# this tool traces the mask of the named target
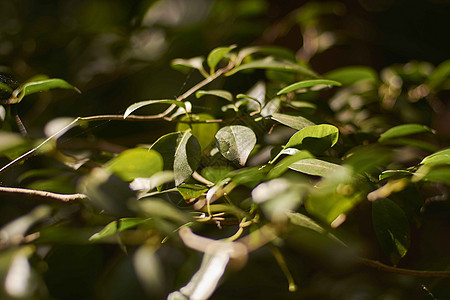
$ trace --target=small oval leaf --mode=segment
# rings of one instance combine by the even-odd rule
[[[333,80],[320,79],[317,79],[313,80],[308,80],[297,82],[286,87],[279,91],[277,94],[278,95],[289,93],[289,92],[301,89],[315,87],[324,85],[327,86],[341,86],[342,84],[338,82]]]
[[[219,123],[208,123],[194,123],[190,124],[184,123],[177,123],[177,131],[184,131],[190,128],[192,129],[191,132],[196,138],[201,146],[202,150],[204,150],[214,143],[215,139],[215,135],[219,129]],[[190,118],[194,121],[201,121],[214,120],[214,117],[208,114],[200,114],[196,115],[191,115]],[[181,121],[188,121],[188,118],[186,116],[181,118]]]
[[[260,60],[256,60],[246,64],[241,65],[238,67],[234,68],[225,75],[229,76],[244,70],[261,69],[276,70],[289,72],[298,73],[309,76],[314,78],[318,77],[316,73],[304,67],[292,62],[288,61],[283,61],[275,60],[269,56],[268,58]]]
[[[218,131],[215,137],[216,139],[216,144],[220,152],[225,158],[229,160],[237,163],[242,166],[245,164],[250,153],[253,149],[256,143],[256,136],[254,132],[249,128],[245,126],[237,125],[230,126],[224,127]]]
[[[226,54],[236,47],[234,44],[233,46],[225,47],[219,47],[212,50],[209,54],[207,58],[207,63],[210,69],[210,73],[213,74],[215,70],[216,65],[224,58]]]
[[[335,80],[340,82],[344,85],[350,85],[360,81],[364,81],[377,82],[377,73],[372,69],[368,67],[364,66],[348,66],[350,67],[345,67],[333,70],[325,74],[324,77],[328,79]]]
[[[135,227],[147,221],[149,219],[135,218],[122,218],[120,219],[112,222],[108,224],[100,231],[92,235],[89,239],[89,241],[96,241],[115,234],[116,233]]]

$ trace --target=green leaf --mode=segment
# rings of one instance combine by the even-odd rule
[[[135,218],[122,218],[120,219],[112,222],[108,224],[100,231],[92,235],[89,239],[89,241],[97,241],[106,237],[111,236],[117,233],[137,226],[147,221],[149,219]]]
[[[186,200],[188,200],[193,198],[197,198],[208,191],[208,187],[198,184],[182,184],[177,187],[178,192],[182,195],[182,197]]]
[[[250,153],[253,149],[256,144],[256,136],[254,132],[249,128],[245,126],[237,125],[233,125],[231,126],[227,126],[220,129],[215,136],[216,140],[216,144],[220,152],[225,158],[229,160],[237,163],[242,166],[245,164]]]
[[[105,165],[108,170],[126,181],[130,181],[136,178],[142,177],[143,178],[147,178],[158,172],[162,171],[163,167],[163,160],[161,156],[158,152],[141,148],[127,149],[121,153],[116,157],[111,160]]]
[[[295,52],[294,54],[292,51],[285,48],[274,46],[256,46],[254,47],[250,47],[244,48],[239,51],[238,56],[239,59],[238,64],[246,57],[253,54],[258,53],[269,55],[280,58],[292,61],[296,60]]]
[[[8,86],[8,85],[1,82],[0,83],[0,90],[8,92],[8,93],[12,93],[13,92],[12,88]]]
[[[428,156],[423,159],[420,164],[431,166],[444,165],[449,165],[450,163],[450,148],[448,148],[439,151]]]
[[[410,245],[410,233],[409,224],[406,216],[402,209],[394,202],[388,199],[382,198],[384,199],[379,199],[373,202],[372,207],[372,217],[373,225],[376,235],[383,250],[388,256],[393,264],[396,265],[402,257],[404,257]]]
[[[190,177],[197,168],[199,164],[201,156],[201,148],[199,143],[196,138],[192,135],[190,131],[180,132],[170,133],[161,137],[152,145],[151,149],[158,151],[162,155],[164,162],[164,169],[170,170],[174,170],[175,182],[176,186],[180,185],[183,181]]]
[[[299,150],[299,152],[295,153],[295,154],[285,158],[281,161],[273,168],[269,171],[268,176],[268,178],[276,178],[280,176],[286,171],[289,169],[289,166],[298,161],[304,159],[309,158],[313,158],[314,156],[309,152],[305,150]]]
[[[182,108],[186,111],[188,112],[188,110],[185,103],[181,101],[171,100],[163,99],[165,100],[148,100],[135,103],[129,106],[126,110],[123,117],[125,119],[132,113],[136,110],[145,106],[151,105],[154,104],[168,104],[175,105]]]
[[[388,145],[393,145],[406,146],[415,147],[424,150],[428,152],[434,152],[438,150],[439,149],[437,145],[422,140],[410,138],[404,138],[398,137],[400,138],[387,139],[382,141],[382,143]]]
[[[379,176],[379,180],[381,181],[387,179],[397,179],[410,176],[413,174],[409,171],[405,170],[385,170],[387,171],[383,171]]]
[[[338,140],[339,136],[339,130],[335,126],[327,124],[322,124],[318,125],[310,126],[302,129],[293,135],[285,146],[286,149],[292,147],[300,149],[305,149],[310,151],[313,153],[321,153],[326,150],[334,146]]]
[[[190,128],[192,129],[191,132],[193,136],[197,139],[200,145],[202,150],[204,150],[214,143],[215,139],[215,135],[219,129],[219,123],[194,123],[190,124],[184,123],[177,123],[177,131],[184,131]],[[190,118],[193,121],[201,121],[214,120],[214,117],[208,114],[200,114],[196,115],[191,115]],[[187,121],[190,119],[186,116],[181,118],[182,121]]]
[[[432,132],[432,130],[428,127],[423,125],[417,124],[404,124],[402,125],[396,126],[388,130],[381,135],[378,141],[382,142],[386,140],[394,138],[401,137],[414,134],[426,132]]]
[[[17,102],[19,102],[26,96],[35,93],[57,88],[66,89],[73,89],[79,93],[81,92],[75,87],[71,85],[65,81],[61,79],[55,78],[56,79],[51,79],[38,81],[28,82],[24,84],[17,89],[13,93],[13,97],[17,98]]]
[[[210,73],[212,74],[215,72],[215,68],[218,63],[224,58],[226,54],[236,47],[234,44],[233,46],[227,47],[219,47],[212,50],[209,54],[207,58],[207,63],[210,69]]]
[[[331,173],[339,171],[340,169],[345,167],[336,164],[321,160],[314,158],[306,158],[293,163],[289,166],[289,170],[290,169],[303,173],[311,175],[320,176],[326,176],[331,174]]]
[[[234,168],[225,166],[223,167],[207,167],[203,169],[202,168],[201,174],[203,177],[210,181],[214,183],[217,183],[226,178],[227,178],[230,172],[234,170],[232,169]]]
[[[435,88],[439,86],[444,81],[449,79],[450,75],[450,60],[446,60],[437,66],[432,73],[429,78],[429,86],[433,88]]]
[[[297,73],[316,78],[318,77],[316,73],[304,67],[292,62],[288,61],[277,61],[270,57],[260,60],[256,60],[246,64],[243,64],[233,69],[225,74],[228,76],[232,75],[236,73],[244,70],[261,69],[276,70]]]
[[[207,90],[209,91],[204,90],[200,90],[195,93],[196,97],[198,98],[202,97],[206,95],[211,95],[219,97],[231,102],[233,99],[233,97],[231,93],[227,91],[223,90]]]
[[[295,129],[300,130],[306,127],[315,125],[314,123],[305,118],[301,116],[293,116],[285,114],[278,113],[274,113],[270,118],[280,123]]]
[[[206,77],[208,76],[208,74],[205,70],[203,66],[204,58],[202,57],[193,57],[195,58],[187,59],[176,59],[172,60],[171,64],[172,68],[173,68],[180,71],[185,72],[191,69],[196,69],[200,71],[200,73]]]
[[[430,170],[428,170],[424,176],[421,176],[420,180],[424,181],[435,182],[440,182],[445,184],[450,185],[450,168],[448,167],[441,167],[437,168],[434,168]]]
[[[324,77],[328,79],[335,80],[342,83],[344,85],[350,85],[355,83],[359,81],[364,81],[377,82],[377,73],[372,69],[368,67],[364,66],[348,66],[350,67],[345,67],[333,70],[325,74]]]
[[[316,79],[314,80],[308,80],[297,82],[286,87],[281,90],[276,94],[278,95],[285,94],[296,90],[314,87],[341,86],[342,84],[338,82],[333,80],[320,79]]]

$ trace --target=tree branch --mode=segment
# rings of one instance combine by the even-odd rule
[[[380,262],[364,258],[357,258],[357,262],[361,264],[375,269],[381,271],[399,274],[412,276],[419,277],[450,277],[450,271],[431,271],[413,270],[401,268],[398,268],[386,265]]]
[[[7,187],[0,186],[0,195],[18,196],[25,197],[33,198],[39,200],[54,200],[62,202],[74,202],[82,200],[87,199],[87,195],[79,193],[73,194],[60,194],[46,191],[42,191],[30,189],[21,188]]]

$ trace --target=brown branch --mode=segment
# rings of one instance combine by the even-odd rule
[[[419,277],[450,277],[450,271],[433,271],[413,270],[401,268],[398,268],[386,265],[381,262],[359,257],[356,261],[361,264],[375,269],[381,271],[399,274],[412,276]]]
[[[40,200],[54,200],[62,202],[74,202],[82,200],[87,199],[87,195],[79,193],[73,194],[60,194],[46,191],[42,191],[30,189],[21,188],[7,187],[0,186],[0,195],[17,196],[25,197]]]

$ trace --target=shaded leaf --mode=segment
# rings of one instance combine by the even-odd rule
[[[320,176],[326,176],[331,174],[331,173],[339,171],[343,167],[339,165],[325,161],[314,158],[306,158],[293,163],[289,166],[289,170],[290,169],[307,174],[311,175]]]
[[[24,84],[14,91],[13,92],[13,97],[17,98],[17,102],[19,102],[26,96],[35,93],[57,88],[66,89],[73,89],[80,93],[80,91],[75,87],[71,85],[62,79],[54,78],[55,79],[50,79],[38,81],[28,82]]]
[[[237,163],[244,166],[250,153],[253,149],[256,143],[256,136],[254,132],[249,128],[245,126],[237,125],[233,125],[224,127],[219,130],[216,135],[216,144],[220,152],[225,158],[229,160]]]
[[[342,84],[338,82],[333,80],[320,79],[316,79],[314,80],[308,80],[297,82],[286,87],[279,91],[277,94],[278,95],[289,93],[289,92],[301,89],[314,87],[323,86],[341,86]]]
[[[383,199],[379,199],[373,202],[372,207],[372,216],[373,226],[377,237],[383,250],[388,256],[393,264],[396,265],[402,257],[404,257],[410,245],[410,233],[409,224],[406,216],[402,209],[394,202],[385,198]]]
[[[396,179],[410,176],[413,174],[409,171],[405,170],[385,170],[387,171],[383,171],[379,176],[379,180],[381,181],[387,179]]]
[[[390,139],[409,135],[414,134],[426,132],[431,132],[430,128],[426,126],[418,124],[405,124],[397,126],[396,126],[388,130],[381,135],[378,142],[382,142],[388,139]]]
[[[211,95],[219,97],[231,102],[233,99],[233,97],[231,93],[227,91],[223,90],[200,90],[195,93],[197,98],[200,98],[206,95]]]
[[[121,178],[126,181],[130,181],[136,178],[146,178],[150,177],[156,173],[162,171],[163,167],[163,160],[161,156],[158,152],[141,148],[127,149],[121,153],[116,157],[111,160],[105,165],[107,169]]]
[[[441,83],[450,78],[450,60],[446,60],[437,66],[429,77],[429,79],[428,79],[430,87],[435,88],[442,84]]]
[[[132,113],[136,110],[145,106],[151,105],[154,104],[168,104],[175,105],[182,108],[187,112],[189,112],[187,108],[185,103],[181,101],[172,100],[168,100],[166,99],[164,100],[151,100],[141,101],[133,104],[128,107],[125,112],[123,117],[125,119]]]
[[[234,44],[233,46],[225,47],[219,47],[212,50],[209,54],[207,58],[207,63],[210,69],[210,73],[212,74],[215,72],[215,68],[218,63],[224,58],[226,54],[236,47]]]
[[[253,54],[258,53],[269,55],[292,61],[295,61],[296,59],[295,53],[287,49],[282,47],[272,46],[254,46],[256,47],[251,47],[243,48],[239,51],[238,56],[239,59],[238,64],[246,57]]]
[[[108,224],[100,231],[92,235],[89,239],[89,241],[96,241],[123,231],[137,226],[147,221],[149,219],[135,218],[122,218],[120,219],[112,222]]]
[[[175,183],[177,186],[192,175],[192,174],[197,168],[200,161],[201,153],[201,148],[196,138],[192,135],[190,131],[180,132],[170,133],[161,137],[152,145],[151,149],[158,151],[162,155],[164,162],[164,169],[174,171]]]
[[[300,130],[306,127],[315,125],[314,123],[307,119],[301,116],[293,116],[285,114],[277,113],[275,113],[270,117],[274,120],[280,123],[295,129]]]
[[[223,167],[207,167],[203,169],[202,168],[201,174],[203,177],[210,181],[214,183],[216,183],[228,177],[229,173],[234,170],[233,169],[233,168],[225,166]]]
[[[174,69],[185,72],[191,69],[196,69],[200,71],[204,76],[208,75],[203,66],[204,58],[202,57],[193,57],[195,58],[187,59],[176,59],[172,60],[171,65]]]

